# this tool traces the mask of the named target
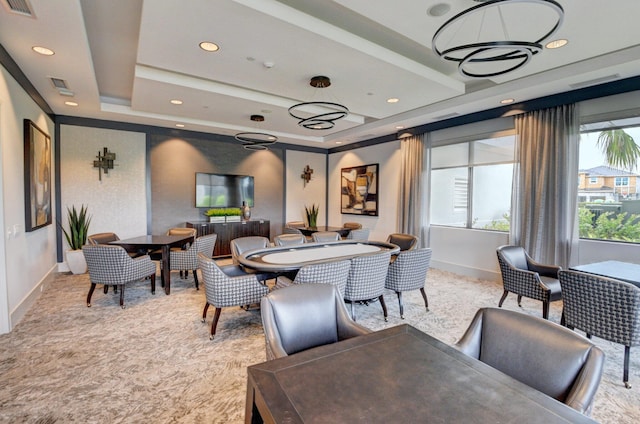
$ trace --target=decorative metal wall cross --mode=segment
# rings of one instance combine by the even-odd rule
[[[99,180],[101,181],[102,170],[106,175],[109,169],[114,169],[114,162],[116,158],[116,154],[108,151],[107,147],[103,147],[103,154],[99,151],[97,156],[96,156],[98,160],[94,160],[93,163],[94,169],[96,166],[99,170]]]
[[[303,169],[303,174],[302,172],[301,177],[304,181],[304,187],[306,187],[306,184],[310,181],[312,173],[314,172],[313,169],[310,168],[309,165],[305,165],[307,166]]]

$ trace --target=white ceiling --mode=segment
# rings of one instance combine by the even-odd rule
[[[512,97],[518,102],[607,81],[640,75],[640,1],[558,0],[565,11],[564,22],[553,38],[567,38],[570,44],[558,50],[543,50],[521,69],[490,79],[470,79],[459,74],[455,63],[442,60],[432,50],[431,41],[436,30],[453,15],[479,4],[472,0],[145,0],[26,0],[35,17],[29,17],[9,11],[6,0],[0,0],[0,42],[56,114],[144,124],[172,128],[181,123],[189,130],[229,135],[244,131],[258,131],[276,134],[281,142],[327,148],[395,133],[399,125],[411,127],[433,122],[453,114],[462,115],[501,106],[499,100]],[[295,103],[322,100],[344,104],[351,110],[348,117],[338,121],[333,129],[320,131],[301,128],[286,110]],[[518,15],[503,11],[509,34],[533,33],[548,26],[545,19],[551,12],[537,18],[529,2],[516,1],[526,8]],[[500,23],[492,22],[487,11],[482,31],[469,20],[455,34],[474,38],[486,28],[502,27]],[[332,86],[322,89],[311,88],[308,80],[317,74],[331,77]],[[61,95],[51,82],[50,77],[63,79],[74,97]],[[450,6],[449,12],[437,18],[426,12],[440,2]],[[208,54],[197,46],[202,41],[212,41],[220,45],[220,51]],[[31,48],[37,45],[55,50],[55,55],[47,57],[34,53]],[[265,122],[255,123],[248,118],[253,114],[265,115]],[[65,106],[67,99],[79,103],[78,107]],[[182,99],[183,105],[171,105],[170,99]],[[391,96],[400,99],[396,104],[386,103]]]

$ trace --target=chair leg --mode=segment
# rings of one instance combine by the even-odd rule
[[[196,290],[199,290],[199,282],[197,274],[197,269],[193,269],[195,270],[192,270],[193,275],[195,284]]]
[[[209,307],[209,303],[206,303],[203,311],[202,320],[203,324],[205,322],[207,313]]]
[[[385,322],[388,321],[388,314],[386,305],[382,294],[379,296],[379,300],[383,310],[383,314]]]
[[[560,323],[562,326],[566,326],[566,320],[564,311],[564,307],[563,307],[561,315],[561,319]]]
[[[125,309],[124,300],[125,285],[123,284],[120,290],[120,305],[122,309]]]
[[[425,303],[425,307],[427,312],[429,311],[429,308],[427,295],[424,289],[424,287],[421,287],[420,290]]]
[[[521,302],[523,296],[522,295],[518,295],[517,302],[519,307],[522,307]]]
[[[623,381],[627,389],[628,389],[632,388],[628,381],[629,366],[630,354],[630,346],[625,346],[624,362],[623,377]]]
[[[105,284],[103,287],[103,291],[105,295],[106,293],[107,295],[108,291],[109,286]]]
[[[217,324],[221,313],[221,309],[223,309],[217,307],[215,311],[214,318],[212,323],[210,336],[210,340],[213,340],[215,335]]]
[[[155,294],[155,290],[156,278],[155,271],[154,273],[149,276],[149,277],[151,281],[151,292],[153,296]]]
[[[549,311],[550,303],[549,301],[543,301],[543,318],[548,320],[549,315]]]
[[[508,294],[508,291],[506,290],[504,290],[503,294],[499,302],[499,307],[502,307],[502,305]]]
[[[351,301],[351,312],[352,318],[355,322],[356,320],[355,310],[354,303],[356,302]]]
[[[96,286],[96,283],[91,283],[91,286],[87,297],[86,304],[87,302],[87,307],[91,307],[91,298]],[[105,287],[107,287],[106,285]]]
[[[401,319],[404,319],[404,313],[403,315],[404,310],[402,298],[402,293],[398,291],[396,291],[396,292],[398,299],[399,304],[399,308]]]

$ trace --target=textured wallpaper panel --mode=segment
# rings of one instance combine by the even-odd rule
[[[147,234],[146,175],[145,167],[146,157],[145,134],[124,131],[76,126],[61,125],[61,197],[62,221],[66,221],[66,208],[75,205],[79,208],[83,204],[87,205],[92,218],[89,233],[114,232],[123,238]],[[115,167],[99,180],[98,169],[93,167],[93,161],[97,159],[98,152],[102,152],[104,147],[116,154]]]

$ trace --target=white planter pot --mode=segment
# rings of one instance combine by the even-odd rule
[[[87,266],[85,258],[82,250],[66,250],[66,258],[67,264],[70,270],[74,274],[83,274],[87,272]]]

